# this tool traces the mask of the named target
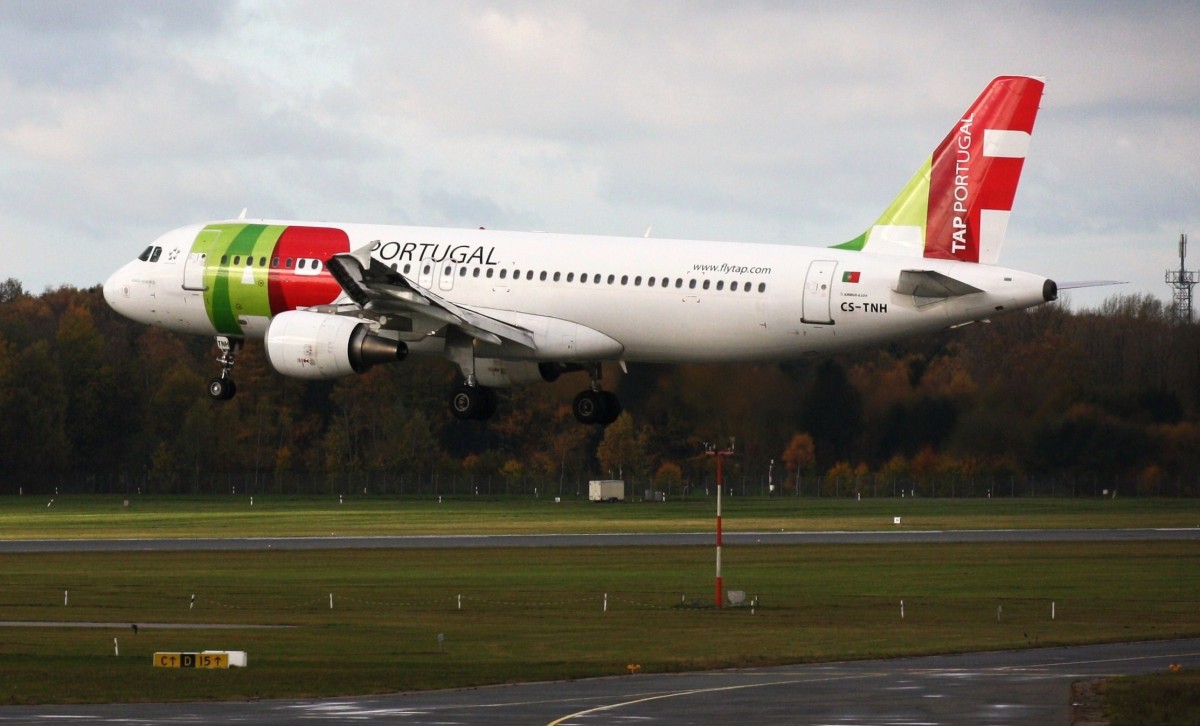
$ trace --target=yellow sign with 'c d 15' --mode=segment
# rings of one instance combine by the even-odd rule
[[[175,668],[223,669],[231,667],[231,654],[226,651],[206,651],[202,652],[156,652],[153,657],[153,663],[155,667]],[[241,660],[244,665],[244,654]]]

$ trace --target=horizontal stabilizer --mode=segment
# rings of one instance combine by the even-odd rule
[[[1103,280],[1097,280],[1095,281],[1072,281],[1057,283],[1058,290],[1063,290],[1124,284],[1128,284],[1127,281]]]
[[[902,270],[894,291],[904,295],[911,295],[921,298],[945,298],[983,292],[980,289],[961,281],[938,272],[929,270]]]

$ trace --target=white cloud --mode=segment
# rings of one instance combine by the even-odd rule
[[[177,3],[139,2],[89,3],[0,2],[0,186],[5,212],[0,219],[0,266],[32,288],[58,283],[93,284],[158,233],[179,224],[235,214],[244,205],[256,216],[544,229],[636,235],[652,224],[656,236],[834,244],[859,233],[899,189],[990,77],[1007,72],[1046,75],[1049,83],[1012,224],[1004,264],[1073,278],[1131,276],[1134,290],[1167,296],[1161,269],[1172,265],[1176,233],[1195,225],[1200,189],[1192,178],[1199,156],[1200,73],[1189,55],[1200,12],[1194,3],[1130,4],[794,3],[310,2]]]

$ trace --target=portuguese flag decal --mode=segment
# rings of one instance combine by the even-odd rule
[[[861,273],[858,271],[843,271],[842,282],[845,283],[859,283]]]

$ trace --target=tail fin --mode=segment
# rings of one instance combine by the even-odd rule
[[[998,260],[1044,85],[1042,78],[1005,76],[994,79],[976,100],[871,228],[856,238],[836,248],[906,256],[945,259],[993,264]]]

